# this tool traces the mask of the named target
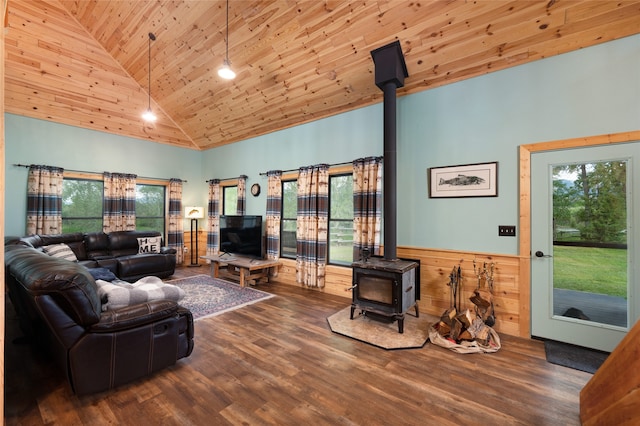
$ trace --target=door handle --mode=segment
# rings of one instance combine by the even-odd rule
[[[539,250],[535,252],[535,256],[539,258],[545,257],[549,258],[553,256],[549,255],[545,255],[541,250],[540,252]]]

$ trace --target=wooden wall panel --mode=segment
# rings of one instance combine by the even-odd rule
[[[587,426],[604,425],[637,425],[640,402],[640,320],[632,328],[580,392],[580,417],[583,425]]]
[[[198,230],[197,233],[198,255],[198,262],[204,265],[204,261],[201,259],[199,257],[206,255],[207,233],[203,230]],[[195,238],[194,241],[194,245],[192,248],[191,241],[191,231],[184,231],[184,245],[187,249],[187,251],[184,255],[184,264],[187,265],[191,263],[191,254],[195,247]]]
[[[474,308],[469,299],[477,285],[477,280],[474,275],[473,260],[479,267],[485,262],[495,262],[494,289],[496,320],[495,331],[512,335],[529,337],[529,329],[522,330],[520,326],[520,316],[522,311],[529,312],[529,308],[523,309],[520,300],[520,259],[516,256],[404,247],[398,247],[398,257],[403,258],[420,259],[421,298],[419,302],[420,312],[440,316],[450,305],[449,275],[454,267],[460,265],[463,279],[463,308]],[[350,304],[352,279],[351,268],[328,266],[325,289],[310,289],[310,291],[319,291],[345,298],[345,305]],[[273,282],[277,284],[299,286],[295,279],[295,260],[283,259],[283,265]]]
[[[5,204],[4,200],[5,188],[5,164],[4,111],[4,74],[5,64],[3,58],[0,62],[0,164],[4,165],[0,169],[0,239],[4,242],[5,230]],[[0,294],[0,344],[4,349],[5,345],[5,296],[4,285],[5,281],[4,277],[5,271],[3,267],[0,271],[0,280],[3,290]],[[3,351],[0,355],[0,404],[0,418],[4,418],[4,408],[5,360]],[[0,59],[5,57],[5,31],[4,29],[7,25],[7,0],[3,0],[3,28],[0,35]],[[4,243],[0,248],[0,257],[4,258]]]

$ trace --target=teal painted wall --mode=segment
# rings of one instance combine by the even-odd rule
[[[635,130],[640,129],[640,36],[634,36],[399,98],[397,146],[398,166],[398,245],[511,254],[517,254],[517,238],[497,236],[497,225],[518,225],[518,146],[523,144]],[[382,130],[382,106],[381,104],[204,152],[203,161],[212,178],[249,174],[249,181],[267,181],[256,174],[273,169],[291,169],[321,162],[338,163],[369,155],[381,155],[383,149]],[[428,199],[427,169],[432,167],[498,161],[498,198]],[[264,214],[266,195],[261,195],[258,200],[248,199],[247,206],[252,214]]]
[[[398,245],[509,254],[517,254],[517,238],[497,236],[497,225],[518,225],[518,146],[523,144],[640,129],[640,39],[638,35],[497,72],[398,99]],[[247,214],[264,214],[266,202],[266,177],[259,174],[274,169],[286,170],[319,163],[341,163],[365,156],[382,155],[382,105],[378,104],[350,112],[202,152],[186,150],[14,116],[7,114],[7,215],[6,234],[23,233],[26,169],[11,168],[12,163],[38,163],[62,166],[70,169],[122,171],[157,177],[179,177],[190,181],[185,187],[185,203],[204,205],[208,193],[203,180],[248,175],[248,186],[258,181],[264,189],[260,197],[247,197]],[[498,161],[498,198],[428,199],[426,170],[431,167]],[[64,152],[56,156],[47,154],[49,135],[55,135],[56,147],[64,146]]]
[[[134,173],[141,177],[164,178],[168,179],[174,177],[189,181],[183,187],[184,203],[201,205],[206,199],[206,185],[202,179],[201,162],[201,152],[169,146],[131,138],[9,114],[5,114],[5,142],[6,180],[5,203],[6,207],[5,222],[5,235],[23,235],[26,231],[26,194],[27,168],[14,166],[14,164],[41,164],[61,167],[70,170],[101,173],[105,171],[113,172]]]
[[[204,152],[202,160],[207,179],[214,178],[229,178],[244,174],[248,176],[247,183],[248,188],[254,183],[259,183],[263,189],[260,196],[254,197],[247,195],[247,214],[266,214],[266,191],[267,177],[259,174],[272,170],[290,170],[305,166],[323,163],[334,164],[352,161],[361,157],[382,155],[383,143],[382,104],[379,104],[308,123],[288,129],[213,149]]]

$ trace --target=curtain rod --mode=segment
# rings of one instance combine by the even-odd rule
[[[343,162],[339,163],[329,164],[329,168],[330,167],[353,164],[354,161],[357,161],[355,160],[351,161]],[[304,166],[293,169],[285,170],[281,170],[282,173],[287,173],[297,171]],[[267,172],[262,172],[258,174],[261,176],[265,176],[269,173]],[[383,158],[380,156],[373,156],[373,158]]]
[[[74,173],[86,173],[91,174],[100,175],[103,173],[99,172],[94,172],[78,170],[67,169],[61,168],[65,171],[66,171]],[[153,177],[137,176],[138,178],[143,179],[168,181],[172,178],[166,179],[168,178],[157,178]],[[17,167],[21,167],[30,168],[31,166],[32,165],[16,164],[12,164]],[[184,183],[186,183],[189,181],[185,180],[180,180]]]
[[[247,179],[249,177],[245,175],[239,175],[241,176],[227,178],[217,179],[210,179],[205,181],[205,183],[210,183],[215,180],[222,181],[234,180],[238,179],[243,178]]]

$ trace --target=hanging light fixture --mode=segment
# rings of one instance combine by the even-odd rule
[[[223,61],[223,65],[218,71],[218,75],[222,78],[227,80],[231,80],[236,77],[236,73],[230,68],[230,64],[228,52],[229,38],[228,39],[229,29],[229,0],[227,0],[226,5],[226,40],[225,38],[226,49],[225,60]]]
[[[148,73],[148,109],[142,114],[143,120],[150,122],[155,122],[157,118],[151,109],[150,103],[151,99],[151,41],[155,41],[156,37],[153,33],[148,33],[149,38],[148,59],[149,66]]]

